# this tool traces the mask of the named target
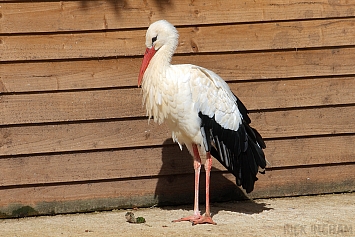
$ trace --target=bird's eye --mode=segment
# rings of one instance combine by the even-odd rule
[[[157,40],[157,36],[156,36],[152,38],[152,44],[155,44],[153,43]]]

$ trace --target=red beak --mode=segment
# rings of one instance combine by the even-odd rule
[[[138,80],[138,87],[140,87],[143,77],[144,74],[148,66],[150,61],[153,57],[155,55],[156,51],[153,46],[152,48],[147,48],[144,55],[143,61],[141,66],[139,75]]]

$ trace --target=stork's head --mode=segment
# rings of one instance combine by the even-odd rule
[[[178,41],[178,33],[175,27],[166,20],[160,20],[151,24],[148,29],[146,33],[146,41],[145,43],[147,48],[146,49],[141,67],[139,76],[138,81],[138,86],[140,86],[145,72],[151,60],[156,53],[160,50],[164,51],[170,61],[172,55],[177,47]]]

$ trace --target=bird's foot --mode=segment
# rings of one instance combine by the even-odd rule
[[[175,220],[171,221],[173,222],[190,221],[193,225],[202,224],[211,224],[216,225],[216,224],[212,219],[210,215],[206,215],[206,214],[202,216],[198,214],[199,215],[194,215],[186,217],[185,217]]]
[[[204,215],[199,218],[195,220],[193,220],[191,221],[193,225],[202,224],[211,224],[216,225],[218,224],[213,221],[211,216],[206,214]]]
[[[171,221],[173,222],[177,222],[186,221],[194,222],[192,221],[197,220],[201,218],[202,216],[199,214],[194,214],[194,215],[186,217],[181,218],[176,220]]]

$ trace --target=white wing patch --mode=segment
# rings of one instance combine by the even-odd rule
[[[208,116],[211,118],[215,116],[214,120],[224,128],[232,130],[237,131],[241,122],[242,117],[239,111],[236,103],[236,99],[226,82],[216,74],[213,72],[204,68],[196,66],[192,66],[191,73],[191,77],[190,81],[192,93],[193,100],[195,103],[195,109],[203,114]]]

